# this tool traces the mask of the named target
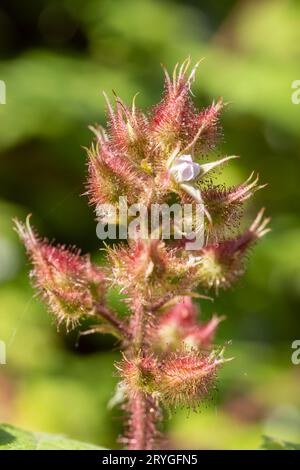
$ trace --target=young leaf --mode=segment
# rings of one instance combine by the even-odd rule
[[[90,444],[70,439],[60,435],[55,435],[43,433],[33,433],[19,429],[16,427],[6,424],[0,424],[0,451],[3,450],[104,450],[104,448]]]
[[[300,444],[293,443],[286,441],[279,440],[269,436],[262,436],[263,438],[262,449],[267,450],[300,450]]]

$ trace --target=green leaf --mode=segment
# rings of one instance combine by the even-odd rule
[[[263,440],[262,447],[265,450],[300,450],[300,444],[297,444],[286,441],[279,440],[269,436],[263,436]]]
[[[0,450],[104,450],[104,448],[78,441],[70,439],[60,435],[55,435],[43,433],[33,433],[19,429],[13,426],[6,424],[2,424],[0,427]]]

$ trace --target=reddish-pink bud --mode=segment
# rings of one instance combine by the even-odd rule
[[[162,152],[170,151],[179,145],[183,153],[190,148],[196,149],[199,154],[205,154],[214,147],[218,139],[219,131],[219,126],[218,122],[220,111],[223,105],[221,100],[199,113],[195,109],[190,96],[191,85],[193,81],[198,64],[194,67],[189,75],[187,74],[190,64],[189,58],[181,66],[177,73],[178,63],[171,78],[165,70],[165,95],[161,103],[154,108],[152,119],[150,123],[153,141]]]
[[[208,394],[214,385],[217,372],[221,364],[226,361],[223,357],[223,351],[208,353],[198,353],[193,351],[178,353],[172,353],[163,360],[157,380],[157,390],[162,401],[169,406],[191,406],[196,407]]]
[[[34,232],[29,223],[29,217],[27,220],[26,225],[16,220],[16,228],[19,235],[24,243],[33,265],[32,276],[36,285],[42,296],[56,317],[58,324],[65,322],[67,327],[73,327],[79,322],[81,317],[85,315],[92,315],[94,311],[94,306],[95,302],[100,303],[103,301],[105,293],[105,281],[103,272],[96,266],[92,264],[88,256],[80,256],[80,251],[74,249],[70,250],[63,246],[54,246],[48,243],[47,240],[41,240]]]
[[[243,203],[257,191],[265,187],[267,185],[258,185],[258,175],[253,180],[253,172],[248,179],[244,183],[228,188],[220,185],[218,186],[213,186],[209,185],[207,188],[202,190],[202,197],[206,208],[209,214],[211,221],[209,228],[209,239],[212,241],[216,241],[225,237],[228,232],[232,232],[239,224],[243,211]]]
[[[263,219],[264,210],[261,210],[252,224],[243,234],[233,239],[220,242],[216,244],[206,246],[198,252],[198,272],[200,283],[206,287],[214,287],[217,289],[220,287],[226,288],[244,273],[246,256],[249,249],[257,240],[269,232],[270,229],[266,227],[270,219],[268,218]]]
[[[91,203],[96,205],[105,203],[118,204],[120,196],[127,196],[128,202],[130,204],[137,202],[139,196],[144,190],[146,180],[148,176],[134,167],[132,163],[118,153],[113,150],[109,143],[102,141],[96,148],[89,149],[89,162],[88,166],[89,174],[87,195],[89,195]]]
[[[158,323],[153,332],[153,341],[155,346],[162,350],[175,349],[185,347],[196,349],[201,348],[211,348],[218,325],[223,318],[221,317],[213,316],[211,320],[207,322],[197,322],[198,312],[190,297],[184,297],[177,304],[160,316]]]
[[[149,143],[149,126],[147,118],[135,105],[135,96],[130,110],[117,95],[115,99],[116,103],[116,108],[115,112],[106,95],[104,94],[107,104],[109,119],[109,135],[111,148],[117,153],[122,155],[126,154],[129,160],[138,163],[145,157]]]

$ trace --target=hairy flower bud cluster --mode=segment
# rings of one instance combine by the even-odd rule
[[[217,372],[220,366],[225,362],[230,360],[223,357],[223,350],[217,350],[210,353],[206,352],[199,352],[192,350],[173,352],[167,354],[159,361],[157,357],[151,356],[144,358],[139,358],[131,360],[125,357],[122,362],[117,364],[117,368],[126,388],[126,393],[133,398],[140,394],[149,395],[158,400],[168,407],[187,406],[196,407],[209,393],[214,386]]]
[[[161,240],[138,240],[127,246],[117,247],[113,249],[109,249],[109,255],[115,281],[129,297],[129,301],[138,295],[144,304],[157,301],[163,298],[166,294],[171,295],[181,295],[186,291],[190,291],[192,278],[195,286],[196,282],[195,276],[197,271],[196,264],[190,263],[186,253],[182,254],[181,250],[169,247]]]

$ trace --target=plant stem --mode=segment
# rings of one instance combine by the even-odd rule
[[[131,402],[129,408],[129,412],[131,415],[129,420],[130,424],[130,436],[128,448],[130,450],[143,450],[147,448],[147,444],[146,419],[147,419],[146,412],[146,406],[144,394],[140,392],[131,399]]]
[[[128,339],[132,338],[125,324],[111,311],[108,308],[101,304],[96,304],[96,309],[98,314],[110,323],[114,328],[121,333],[121,335],[127,339]]]
[[[160,413],[154,398],[150,395],[139,391],[135,396],[131,398],[128,406],[129,418],[129,431],[128,450],[153,450],[157,441],[158,435],[156,428],[156,423],[160,418]]]
[[[157,435],[155,423],[159,417],[159,410],[152,396],[142,391],[140,391],[129,398],[127,410],[129,414],[128,427],[128,448],[131,450],[152,450],[154,447],[154,442]],[[131,349],[131,354],[137,362],[147,355],[147,340],[146,335],[149,318],[149,314],[145,309],[139,299],[135,299],[133,303],[134,315],[132,322],[133,341]]]
[[[133,308],[134,312],[132,328],[134,349],[135,349],[134,356],[138,355],[142,356],[145,351],[145,326],[147,319],[146,317],[147,315],[143,306],[139,299],[135,299],[133,303]]]

